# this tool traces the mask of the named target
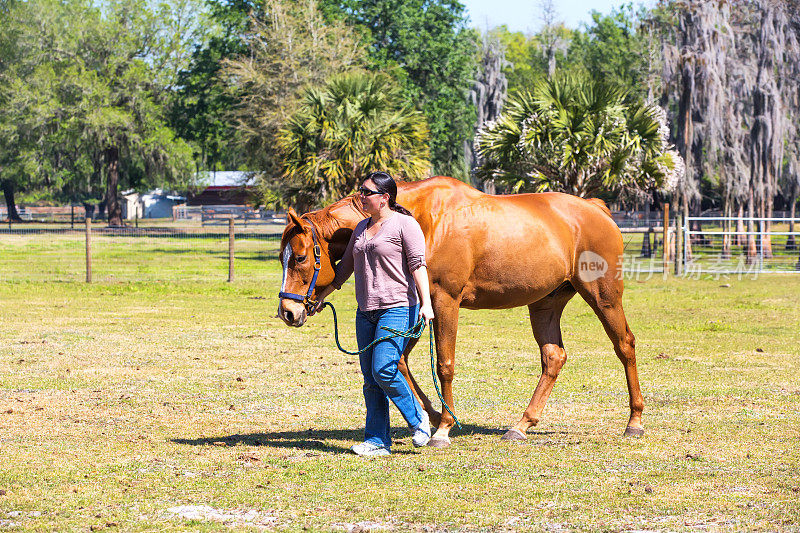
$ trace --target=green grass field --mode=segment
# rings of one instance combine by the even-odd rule
[[[138,235],[135,230],[129,229],[122,232],[95,230],[91,236],[92,279],[101,282],[145,282],[226,281],[228,277],[228,229],[217,226],[209,228],[157,228],[144,235]],[[0,281],[22,282],[33,281],[84,281],[86,276],[86,244],[84,232],[65,230],[53,233],[40,233],[34,228],[26,232],[0,236],[3,254],[0,264]],[[278,256],[280,233],[265,233],[256,228],[237,228],[234,250],[236,274],[250,281],[266,281],[270,275],[265,263],[275,260]]]
[[[800,526],[800,326],[800,276],[761,276],[757,280],[663,279],[627,283],[625,304],[636,337],[639,368],[646,403],[644,439],[622,439],[628,412],[623,370],[597,320],[580,298],[568,304],[563,323],[568,359],[540,423],[523,443],[500,442],[499,437],[527,406],[539,373],[538,355],[524,310],[462,312],[457,350],[456,413],[464,424],[447,450],[414,449],[397,411],[392,411],[396,434],[392,457],[366,461],[347,452],[364,430],[361,379],[355,359],[335,350],[331,315],[327,311],[300,329],[289,329],[275,316],[281,271],[272,251],[254,248],[252,258],[243,258],[237,282],[188,281],[177,275],[154,281],[48,281],[31,261],[27,271],[0,283],[0,529],[31,531],[105,529],[127,531],[261,529],[526,530],[742,530],[797,531]],[[343,342],[354,348],[352,284],[331,298],[343,319]],[[433,396],[427,349],[419,346],[411,358],[418,379]],[[153,252],[149,268],[174,268],[172,256]],[[4,250],[0,272],[20,267],[19,256]],[[208,258],[185,259],[189,271],[203,273]]]

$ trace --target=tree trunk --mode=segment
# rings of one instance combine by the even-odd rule
[[[730,196],[726,193],[723,198],[723,207],[722,214],[724,219],[722,225],[723,236],[722,249],[722,259],[730,259],[731,255],[731,234],[729,233],[732,229],[731,218],[732,213]]]
[[[745,246],[745,237],[743,234],[745,230],[745,226],[743,221],[744,215],[744,205],[740,198],[740,200],[737,200],[738,206],[738,213],[736,227],[736,231],[737,233],[735,243],[738,246]]]
[[[764,235],[765,221],[763,220],[766,216],[766,206],[764,193],[759,198],[757,204],[757,218],[762,219],[755,223],[757,234],[756,240],[757,244],[757,249],[761,256],[762,261],[765,257],[764,248],[764,241],[763,237]]]
[[[753,126],[751,130],[751,157],[752,161],[751,186],[757,186],[759,217],[768,218],[772,215],[774,198],[783,157],[783,149],[786,130],[782,97],[779,87],[780,78],[779,65],[786,51],[785,46],[787,23],[785,5],[779,2],[758,2],[761,13],[761,20],[758,30],[757,64],[758,68],[753,95]],[[765,259],[772,256],[771,242],[769,237],[770,225],[769,220],[759,223],[763,233],[760,237],[759,249]]]
[[[790,213],[789,232],[792,233],[794,232],[794,220],[796,211],[796,207],[797,197],[796,188],[792,187],[792,193],[790,203]],[[786,247],[786,251],[792,251],[797,249],[797,244],[794,235],[789,235],[787,239]]]
[[[771,238],[771,228],[772,224],[770,219],[772,219],[774,214],[774,198],[769,198],[766,203],[765,216],[768,220],[764,221],[763,225],[764,229],[763,242],[762,242],[764,258],[772,258],[773,256]]]
[[[749,219],[747,223],[747,233],[748,231],[747,239],[746,264],[750,265],[754,263],[758,252],[758,248],[755,235],[755,230],[756,230],[753,219],[755,216],[754,193],[751,187],[748,197],[748,215]]]
[[[742,239],[742,233],[744,230],[744,222],[742,219],[744,216],[744,208],[742,204],[741,200],[735,200],[736,204],[736,235],[733,236],[733,242],[734,246],[740,246],[745,243]]]
[[[123,226],[121,205],[118,200],[119,168],[119,151],[117,147],[107,147],[104,152],[107,174],[106,207],[108,218],[108,225],[112,227],[119,227]]]
[[[685,226],[690,227],[687,223],[689,214],[689,196],[691,192],[690,182],[693,175],[693,157],[692,146],[694,137],[692,112],[693,100],[693,95],[695,88],[695,81],[693,63],[685,57],[682,66],[682,81],[681,92],[679,101],[678,120],[677,149],[684,160],[685,170],[681,193],[681,208]],[[691,239],[684,239],[684,256],[687,262],[691,261]]]
[[[2,180],[2,187],[7,207],[8,220],[18,222],[23,221],[17,211],[14,199],[14,184],[9,180]]]
[[[682,194],[682,201],[683,219],[685,227],[691,230],[692,228],[688,222],[690,213],[689,204],[689,199],[687,194]],[[692,244],[691,237],[684,239],[684,251],[683,253],[687,263],[692,261]]]

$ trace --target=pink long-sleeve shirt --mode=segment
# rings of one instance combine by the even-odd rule
[[[418,301],[416,285],[411,274],[422,266],[426,266],[425,253],[425,239],[419,224],[413,217],[396,212],[386,220],[372,238],[368,238],[365,231],[371,218],[360,221],[354,230],[342,259],[338,265],[333,285],[337,290],[355,271],[356,298],[359,310],[366,311],[395,307],[416,305]]]

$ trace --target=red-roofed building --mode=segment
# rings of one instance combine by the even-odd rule
[[[254,205],[255,201],[254,188],[252,184],[254,172],[232,171],[220,171],[218,172],[208,172],[200,173],[199,178],[200,183],[205,183],[209,185],[196,195],[189,195],[186,202],[186,206],[221,205]]]

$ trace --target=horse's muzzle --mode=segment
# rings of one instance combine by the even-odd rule
[[[307,316],[307,312],[305,307],[302,303],[287,299],[281,299],[279,302],[278,315],[288,326],[297,327],[301,327],[305,323]]]

